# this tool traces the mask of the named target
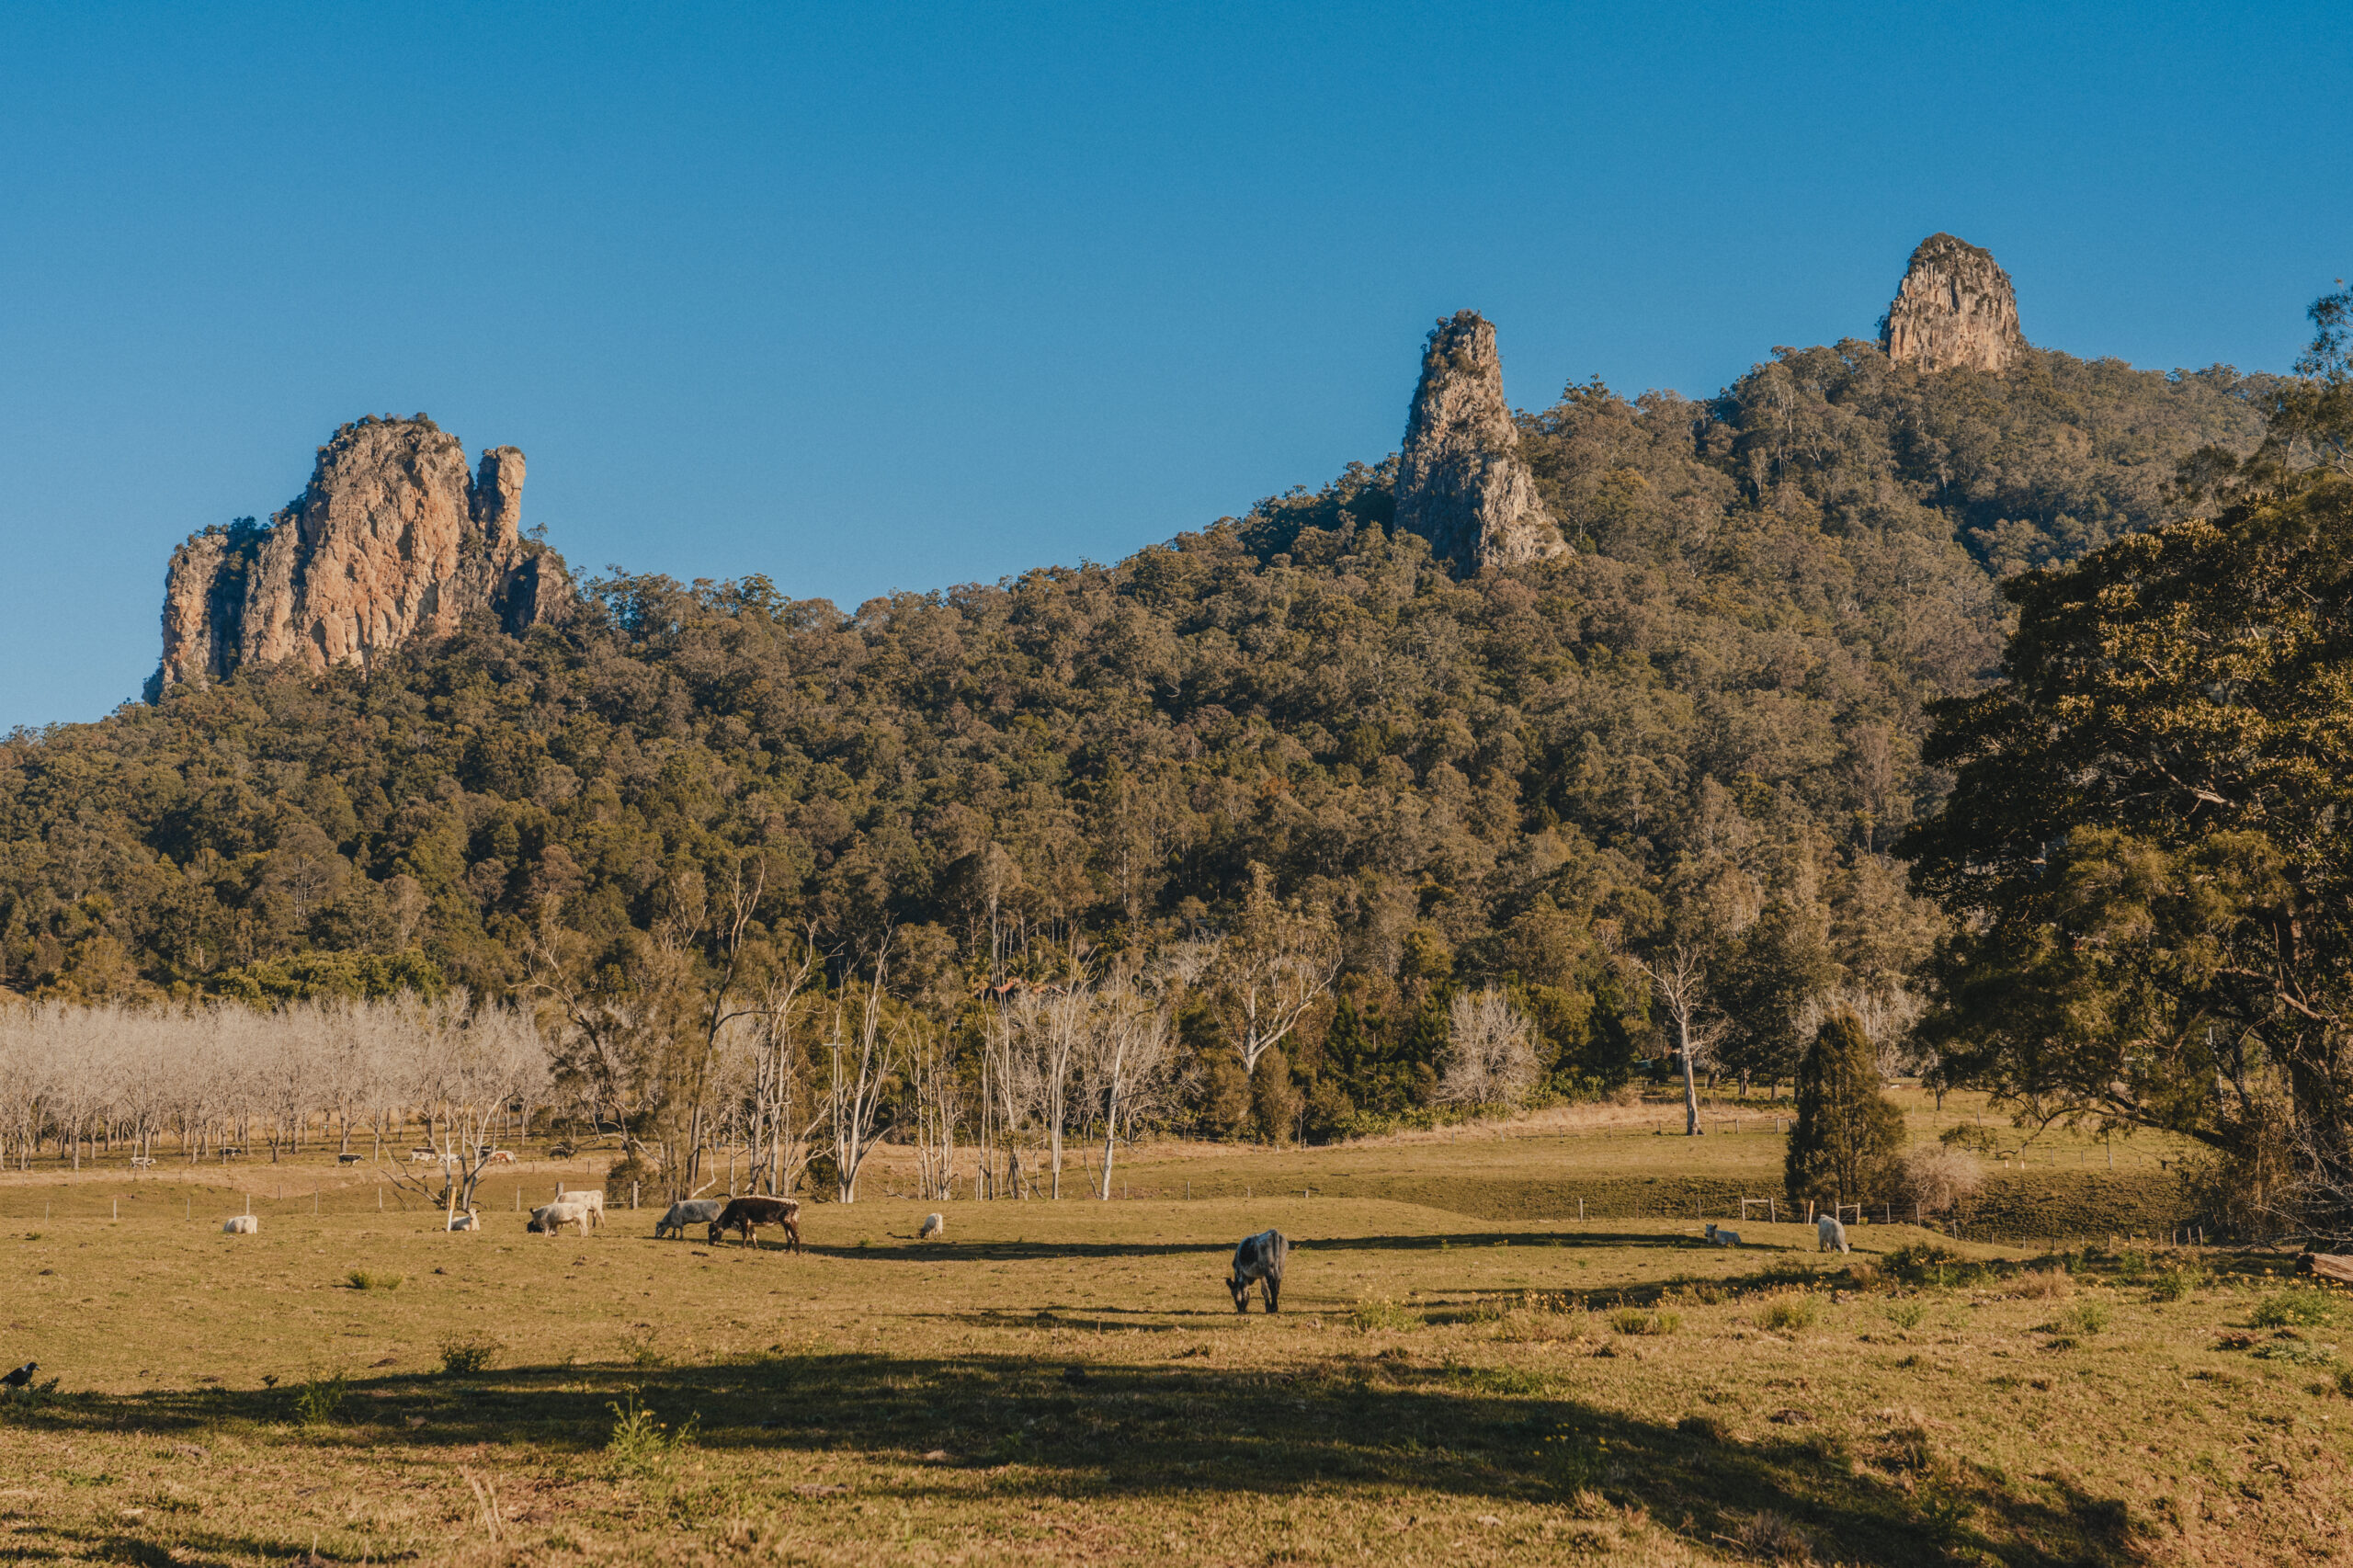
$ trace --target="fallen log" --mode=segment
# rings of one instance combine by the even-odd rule
[[[2305,1253],[2299,1257],[2298,1272],[2353,1285],[2353,1256]]]

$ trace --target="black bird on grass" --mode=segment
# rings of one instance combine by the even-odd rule
[[[38,1361],[29,1361],[0,1377],[0,1386],[11,1389],[20,1389],[28,1386],[39,1367]]]

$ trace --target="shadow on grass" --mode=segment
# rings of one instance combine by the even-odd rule
[[[1077,1260],[1192,1256],[1222,1260],[1232,1255],[1233,1242],[1142,1242],[1120,1238],[1099,1242],[1005,1240],[864,1246],[804,1242],[804,1251],[812,1256],[874,1262],[925,1263],[987,1261]],[[1695,1236],[1654,1232],[1543,1231],[1441,1233],[1424,1235],[1340,1235],[1290,1234],[1294,1251],[1306,1254],[1354,1251],[1431,1252],[1521,1249],[1540,1255],[1593,1247],[1709,1254],[1718,1249]],[[785,1250],[781,1243],[763,1239],[747,1250],[733,1239],[717,1244],[696,1242],[697,1250],[736,1255],[746,1251],[762,1256]],[[1743,1253],[1812,1256],[1813,1247],[1754,1242],[1740,1249]]]
[[[688,1369],[521,1368],[461,1379],[406,1376],[353,1381],[324,1441],[455,1456],[481,1445],[517,1444],[592,1462],[613,1429],[612,1403],[632,1392],[665,1421],[698,1419],[703,1450],[745,1483],[787,1492],[811,1453],[867,1454],[887,1469],[861,1494],[970,1499],[972,1481],[943,1470],[983,1471],[992,1492],[1042,1500],[1248,1494],[1437,1493],[1483,1503],[1572,1503],[1583,1490],[1632,1505],[1698,1542],[1734,1531],[1762,1509],[1793,1519],[1836,1561],[1913,1568],[1943,1556],[2029,1567],[2131,1560],[2138,1541],[2126,1503],[2039,1482],[2021,1491],[1908,1427],[1844,1438],[1794,1429],[1741,1441],[1707,1415],[1643,1421],[1557,1394],[1555,1380],[1510,1369],[1419,1365],[1348,1354],[1273,1369],[984,1355],[920,1358],[824,1352],[762,1355]],[[17,1419],[60,1431],[133,1432],[167,1441],[292,1425],[289,1392],[214,1390],[68,1397]]]

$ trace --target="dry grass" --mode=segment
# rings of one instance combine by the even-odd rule
[[[428,1213],[272,1210],[258,1237],[222,1236],[217,1215],[150,1201],[120,1223],[69,1213],[0,1234],[0,1362],[38,1358],[62,1386],[0,1405],[0,1524],[12,1556],[206,1564],[319,1556],[324,1562],[993,1563],[1556,1562],[2322,1562],[2336,1546],[2312,1520],[2353,1514],[2341,1453],[2353,1409],[2325,1356],[2334,1302],[2245,1284],[2261,1263],[2185,1267],[2170,1301],[2095,1263],[2075,1276],[2072,1312],[2004,1293],[2022,1250],[1959,1246],[1972,1269],[1892,1298],[1863,1266],[1918,1232],[1859,1226],[1858,1257],[1817,1256],[1809,1228],[1749,1222],[1738,1252],[1703,1246],[1686,1222],[1485,1221],[1397,1201],[1261,1196],[1244,1200],[816,1206],[806,1256],[650,1239],[653,1213],[625,1213],[591,1239],[525,1237],[519,1217],[485,1210],[484,1233],[445,1234]],[[1297,1240],[1281,1316],[1235,1315],[1219,1280],[1234,1237],[1273,1223]],[[1497,1140],[1461,1175],[1537,1180],[1552,1151],[1535,1141]],[[2256,1312],[2298,1322],[2305,1358],[2259,1358]],[[1814,1308],[1793,1338],[1757,1333],[1758,1314],[1794,1291]],[[952,1243],[900,1243],[923,1212],[944,1207]],[[1689,1146],[1665,1138],[1620,1145],[1664,1172]],[[398,1290],[351,1289],[354,1272],[404,1279]],[[1245,1155],[1222,1174],[1254,1182],[1267,1156]]]

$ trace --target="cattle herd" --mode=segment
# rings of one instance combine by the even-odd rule
[[[732,1230],[744,1245],[756,1245],[760,1228],[780,1228],[788,1251],[801,1252],[799,1199],[745,1194],[722,1199],[688,1199],[671,1202],[654,1224],[655,1238],[682,1239],[690,1225],[703,1225],[709,1243],[717,1244]],[[1271,1229],[1246,1237],[1236,1245],[1226,1284],[1237,1312],[1246,1312],[1253,1285],[1258,1287],[1267,1313],[1279,1312],[1280,1290],[1290,1244],[1279,1231]],[[530,1210],[526,1231],[552,1236],[574,1225],[584,1238],[606,1220],[602,1190],[560,1191],[555,1199]],[[1850,1251],[1844,1225],[1834,1216],[1824,1214],[1816,1221],[1818,1251]],[[1709,1223],[1704,1238],[1714,1246],[1738,1247],[1742,1241],[1737,1233]],[[453,1232],[480,1230],[478,1212],[470,1209],[450,1214],[446,1228]],[[945,1234],[945,1217],[935,1212],[925,1217],[917,1239],[935,1240]],[[246,1214],[232,1218],[222,1229],[230,1233],[257,1233],[258,1221]]]

